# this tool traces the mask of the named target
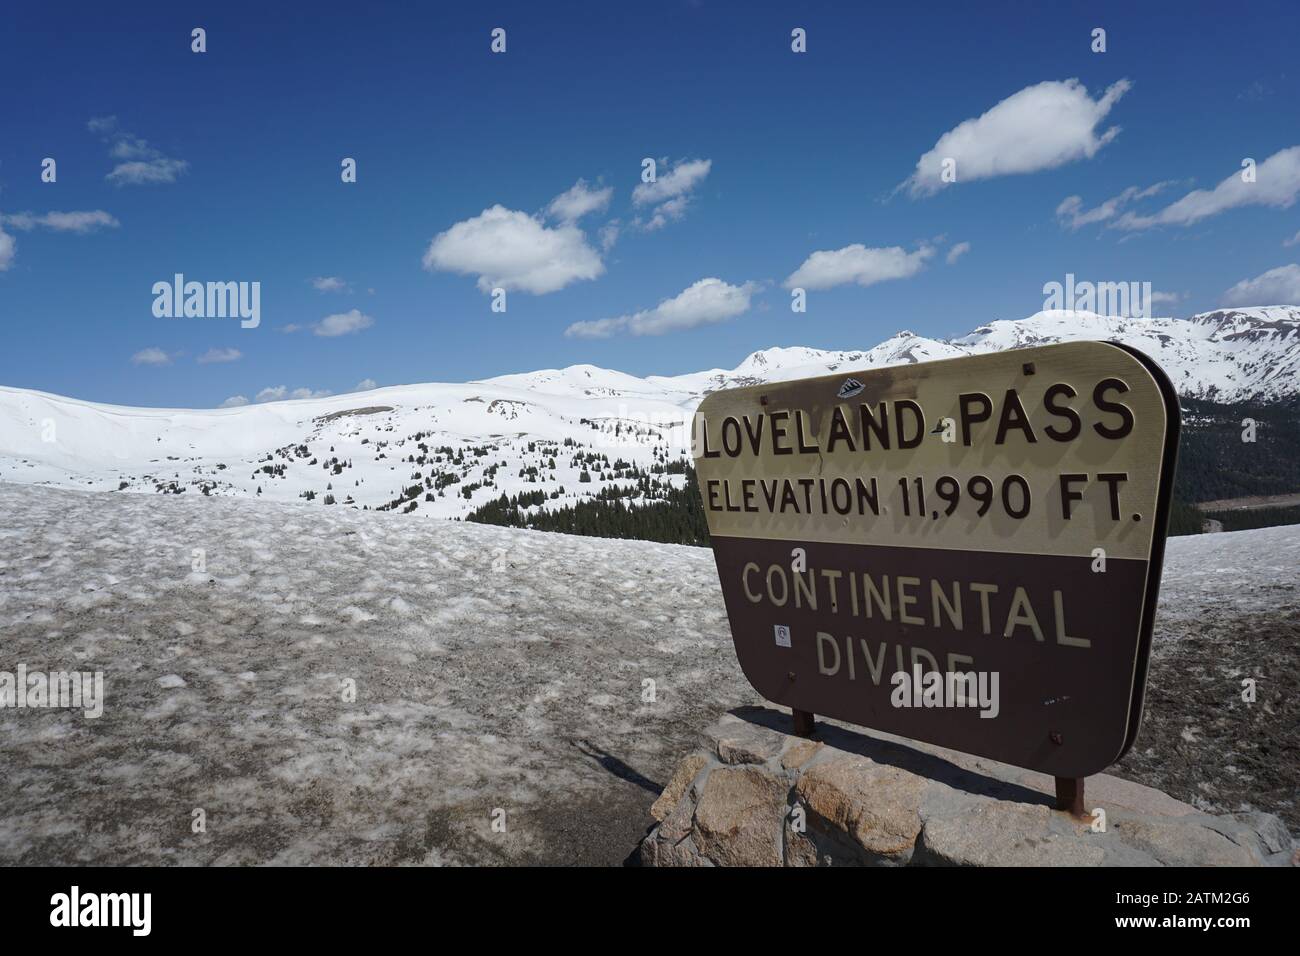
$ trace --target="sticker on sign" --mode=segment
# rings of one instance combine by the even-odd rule
[[[1102,770],[1130,748],[1139,726],[1179,429],[1179,409],[1173,387],[1154,361],[1129,347],[1103,342],[1076,342],[945,361],[714,392],[703,401],[693,423],[693,455],[738,660],[753,688],[773,702],[1065,777],[1082,777]],[[995,720],[963,708],[891,706],[892,678],[918,670],[949,675],[999,674],[1001,700]],[[790,555],[797,547],[806,559],[792,566]]]

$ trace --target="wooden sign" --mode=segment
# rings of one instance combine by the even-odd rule
[[[1100,771],[1127,752],[1138,732],[1180,424],[1177,396],[1160,367],[1138,351],[1112,343],[1079,342],[714,392],[703,401],[694,421],[693,453],[737,656],[753,688],[776,703],[1065,777],[1082,777]]]

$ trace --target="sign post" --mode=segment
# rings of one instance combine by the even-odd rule
[[[764,698],[793,709],[797,733],[811,733],[814,713],[1052,774],[1063,808],[1083,810],[1083,778],[1104,769],[1130,749],[1139,728],[1180,424],[1176,393],[1157,364],[1135,350],[1105,342],[1078,342],[713,392],[703,401],[694,421],[693,454],[735,648],[745,677]]]

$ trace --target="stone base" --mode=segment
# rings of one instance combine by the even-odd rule
[[[1086,807],[1105,828],[1055,810],[1053,778],[917,742],[819,721],[813,740],[792,736],[790,714],[763,708],[745,708],[726,715],[705,733],[704,748],[685,756],[651,811],[657,822],[639,846],[643,866],[969,865],[974,866],[1242,866],[1291,864],[1296,846],[1281,820],[1262,812],[1219,816],[1204,813],[1157,790],[1104,775],[1087,778]]]

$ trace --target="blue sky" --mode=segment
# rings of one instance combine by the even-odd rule
[[[310,16],[264,4],[131,4],[127,13],[98,4],[12,8],[0,46],[0,382],[113,403],[211,407],[231,398],[425,381],[453,381],[585,362],[646,375],[734,366],[751,351],[776,345],[865,348],[903,328],[931,336],[959,335],[991,319],[1026,317],[1043,307],[1042,284],[1053,280],[1146,281],[1166,296],[1154,311],[1182,316],[1259,296],[1258,305],[1300,300],[1300,93],[1294,59],[1300,12],[1296,4],[848,4],[670,3],[649,4],[321,4]],[[243,330],[236,319],[156,318],[151,287],[180,271],[190,280],[260,282],[260,326]],[[956,183],[936,182],[931,172],[947,153],[956,154]],[[1228,185],[1248,156],[1259,165],[1255,184]],[[806,313],[790,311],[791,277],[808,287]],[[550,204],[577,184],[588,211]],[[659,158],[656,184],[641,184],[643,157]],[[506,287],[506,313],[492,313],[490,287]],[[792,28],[807,30],[807,53],[791,52]],[[207,52],[191,52],[191,28],[206,29]],[[506,53],[489,51],[493,27],[506,29]],[[356,158],[357,182],[341,182],[342,158]],[[41,182],[43,158],[57,160],[57,181]],[[1093,28],[1106,29],[1106,52],[1091,52]],[[313,287],[320,277],[340,280],[334,292]]]

